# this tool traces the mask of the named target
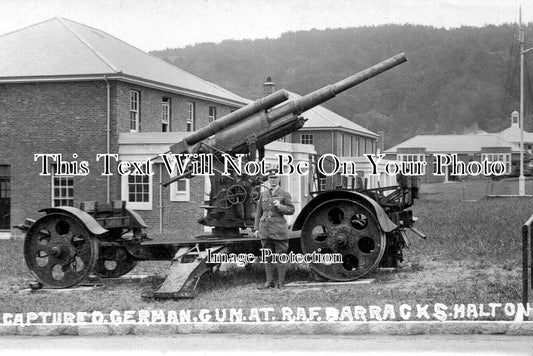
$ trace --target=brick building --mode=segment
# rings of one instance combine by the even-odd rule
[[[81,201],[125,199],[141,210],[144,203],[153,198],[151,190],[143,179],[122,177],[113,169],[114,176],[102,176],[103,162],[95,160],[97,154],[118,153],[120,133],[160,132],[172,139],[177,132],[191,131],[250,102],[214,84],[207,82],[144,52],[102,31],[62,18],[55,18],[50,20],[0,36],[0,230],[8,233],[11,225],[21,223],[25,217],[38,218],[38,209],[63,204],[78,206]],[[35,160],[35,154],[61,154],[64,161],[88,162],[90,174],[77,176],[71,175],[57,176],[57,162],[50,162],[51,176],[40,176],[41,159]],[[185,204],[175,204],[172,208],[180,211],[186,220],[197,221],[198,205],[203,202],[203,197],[193,197]],[[149,225],[157,225],[151,214],[144,214]],[[189,188],[180,183],[177,191]]]
[[[142,161],[167,151],[170,145],[179,141],[190,131],[200,128],[242,106],[250,101],[212,83],[207,82],[144,52],[102,31],[62,18],[56,18],[0,36],[0,238],[18,232],[10,227],[22,222],[25,217],[39,218],[38,209],[61,205],[79,206],[80,202],[91,200],[99,201],[126,200],[129,207],[138,211],[152,230],[189,236],[205,231],[197,222],[209,188],[204,178],[182,180],[164,189],[158,184],[170,178],[159,160],[154,162],[151,176],[120,176],[116,169],[116,162],[112,160],[111,176],[103,176],[104,168],[103,160],[97,161],[97,154],[117,154],[119,160]],[[307,160],[310,154],[332,153],[340,157],[351,157],[376,152],[378,135],[361,127],[323,107],[319,106],[302,114],[308,120],[303,129],[286,137],[286,142],[275,142],[267,145],[266,158],[273,163],[275,153],[290,152],[296,161]],[[283,186],[290,191],[298,211],[310,199],[307,177],[294,176],[282,178]],[[61,154],[63,165],[56,159],[47,163],[51,175],[40,175],[43,158],[35,158],[36,154]],[[342,184],[340,175],[321,179],[322,189]],[[87,162],[89,174],[76,175],[70,173],[83,173],[82,162]],[[299,96],[291,92],[291,100]]]

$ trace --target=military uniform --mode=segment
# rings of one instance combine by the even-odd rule
[[[291,200],[290,194],[284,190],[278,185],[277,187],[263,191],[260,196],[257,206],[255,218],[254,230],[258,231],[258,236],[261,240],[262,248],[271,250],[276,253],[287,253],[289,242],[289,233],[287,223],[283,215],[290,215],[294,214],[294,206]],[[264,287],[269,288],[274,286],[273,275],[273,267],[270,259],[267,259],[265,266],[267,281]],[[287,265],[277,262],[278,277],[278,285],[281,289],[284,282]],[[281,202],[278,207],[274,206],[276,201]]]
[[[259,231],[259,237],[262,239],[285,240],[289,240],[289,233],[286,220],[285,221],[284,215],[290,215],[294,214],[294,206],[291,200],[290,194],[278,186],[272,192],[268,189],[262,192],[257,207],[255,219],[254,229]],[[277,199],[281,204],[278,208],[274,204]]]

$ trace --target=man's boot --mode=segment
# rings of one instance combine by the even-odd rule
[[[288,266],[288,264],[284,263],[279,263],[277,264],[278,278],[278,288],[280,289],[284,289],[285,281],[285,276]]]
[[[273,268],[272,264],[271,262],[267,262],[265,265],[266,279],[266,283],[256,288],[262,290],[263,289],[274,288]]]

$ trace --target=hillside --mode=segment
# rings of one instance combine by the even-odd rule
[[[491,132],[498,131],[508,126],[510,112],[519,108],[519,80],[517,28],[514,24],[479,28],[465,27],[449,30],[425,26],[401,25],[289,32],[276,39],[225,41],[219,44],[206,43],[179,49],[168,49],[152,53],[157,56],[204,79],[214,82],[247,98],[256,99],[262,95],[262,84],[269,75],[278,87],[305,94],[315,89],[334,82],[401,52],[406,52],[408,62],[356,87],[324,105],[330,109],[374,131],[385,130],[387,148],[417,134],[428,133],[459,133],[479,129]],[[526,76],[526,129],[533,131],[533,124],[529,114],[532,105],[529,75]],[[526,33],[526,48],[532,47],[533,25],[529,23]],[[533,69],[533,59],[526,58],[526,64]]]

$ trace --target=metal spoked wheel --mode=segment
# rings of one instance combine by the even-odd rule
[[[227,200],[233,205],[240,204],[244,202],[247,196],[247,194],[246,190],[243,186],[239,185],[234,185],[227,189]]]
[[[260,200],[261,195],[261,191],[264,186],[262,185],[257,185],[251,190],[250,195],[253,202],[256,203]]]
[[[224,209],[228,209],[233,205],[228,199],[228,197],[227,190],[221,190],[217,196],[216,198],[217,204],[220,208]]]
[[[70,215],[62,213],[52,213],[45,216],[34,223],[28,232],[24,244],[24,255],[27,266],[37,279],[45,285],[55,288],[65,288],[73,286],[84,280],[92,271],[98,258],[98,242],[95,236],[91,234],[83,224]]]
[[[94,271],[95,274],[104,278],[114,278],[119,277],[131,271],[137,265],[137,260],[127,252],[125,248],[119,247],[106,247],[100,247],[99,256]]]
[[[301,237],[301,246],[304,253],[328,254],[339,253],[342,257],[342,263],[310,263],[312,269],[321,276],[334,281],[350,281],[363,277],[377,268],[385,251],[386,244],[385,235],[381,230],[374,214],[359,202],[351,200],[339,199],[326,202],[314,209],[307,218],[303,225]]]

